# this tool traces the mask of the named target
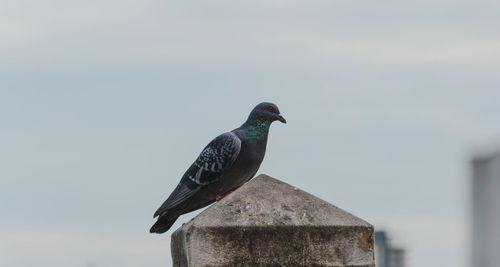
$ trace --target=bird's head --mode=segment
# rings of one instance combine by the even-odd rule
[[[272,122],[275,121],[279,121],[283,123],[286,123],[286,121],[281,115],[278,108],[275,104],[266,102],[265,102],[258,104],[251,112],[247,121],[262,121],[260,120]]]

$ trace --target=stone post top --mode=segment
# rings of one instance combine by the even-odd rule
[[[208,208],[172,234],[171,248],[174,267],[197,266],[223,267],[232,266],[289,266],[374,267],[373,228],[369,223],[329,203],[290,185],[266,175],[260,175]]]
[[[372,227],[369,223],[321,199],[295,187],[266,175],[261,174],[213,205],[185,224],[179,229],[195,227],[226,227],[239,226],[249,227],[270,226],[276,227],[285,226],[304,226],[319,227],[323,226],[350,227]]]

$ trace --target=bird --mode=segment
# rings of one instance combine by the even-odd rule
[[[240,127],[220,135],[213,139],[204,149],[184,174],[175,189],[154,214],[153,218],[159,217],[150,229],[150,233],[164,233],[169,230],[179,216],[207,206],[221,199],[247,182],[256,174],[264,158],[270,125],[275,121],[286,123],[285,118],[281,115],[277,106],[273,103],[263,102],[254,107],[247,119]]]

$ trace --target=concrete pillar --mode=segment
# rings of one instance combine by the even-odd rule
[[[315,266],[348,267],[374,267],[374,242],[372,225],[316,197],[290,185],[265,175],[260,175],[209,208],[175,231],[172,235],[171,247],[174,266]]]

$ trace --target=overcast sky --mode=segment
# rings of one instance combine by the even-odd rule
[[[257,103],[269,100],[277,104],[289,124],[272,124],[266,158],[259,171],[301,188],[370,222],[380,229],[388,229],[397,243],[407,248],[409,267],[468,267],[469,158],[478,147],[493,146],[500,138],[500,74],[500,5],[498,1],[425,0],[421,1],[156,1],[104,0],[68,1],[0,0],[0,267],[170,266],[170,232],[164,235],[149,235],[153,212],[166,198],[203,147],[216,135],[238,127]],[[173,229],[191,218],[191,214],[179,218]]]

